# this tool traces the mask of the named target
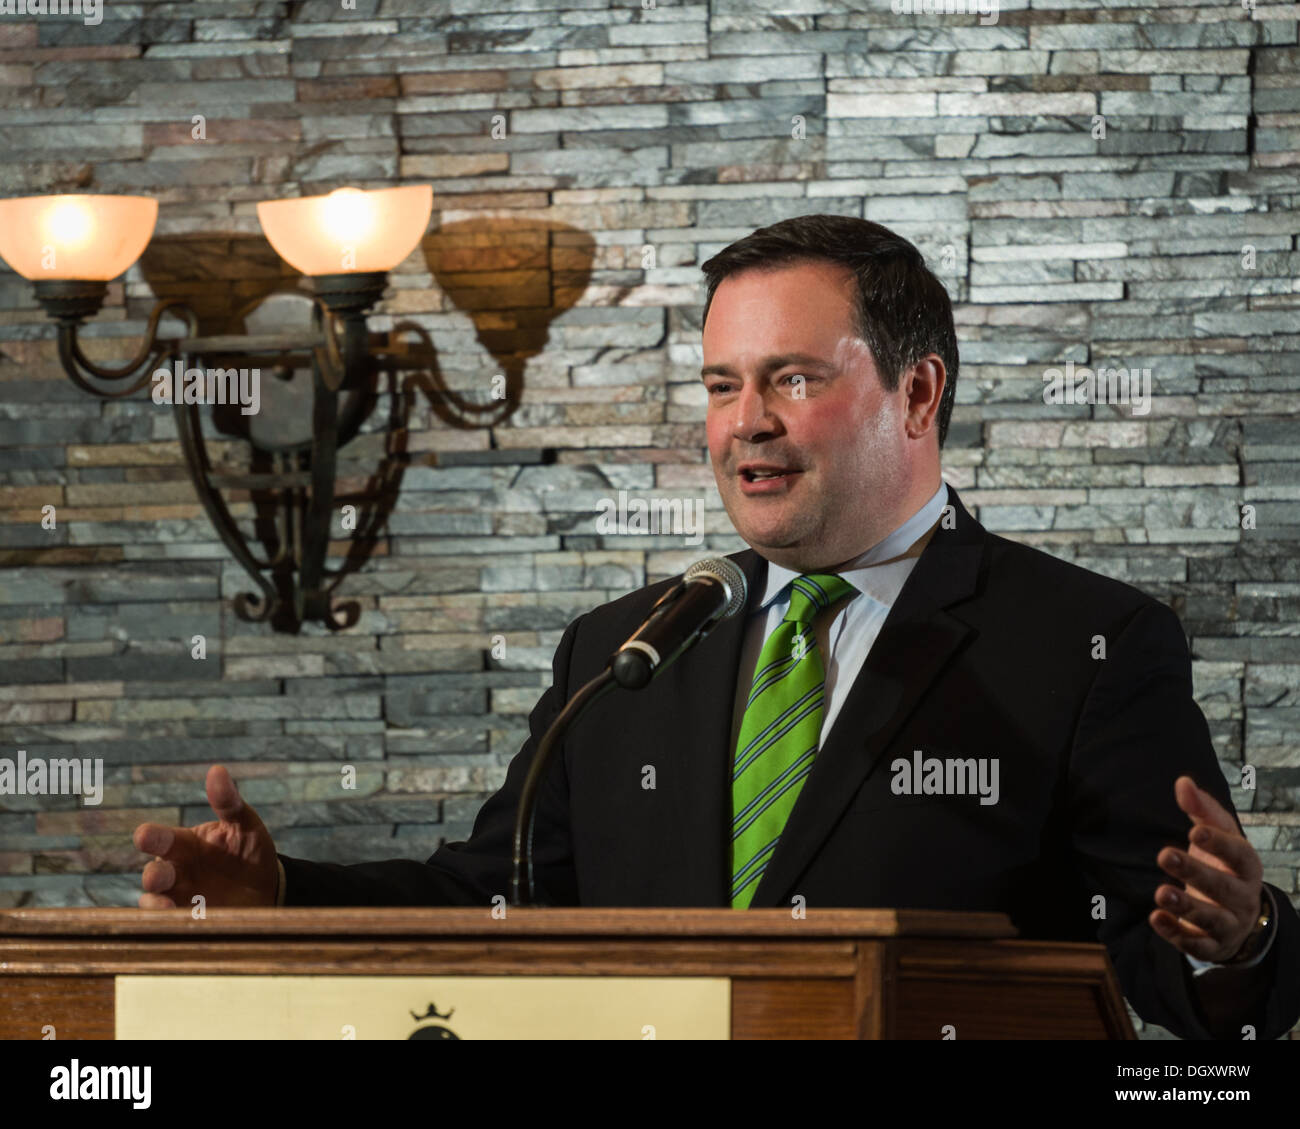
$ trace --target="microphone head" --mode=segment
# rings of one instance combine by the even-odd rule
[[[717,615],[716,620],[722,620],[737,614],[747,603],[747,584],[744,571],[731,560],[723,557],[714,557],[698,561],[688,567],[684,574],[684,582],[689,582],[703,575],[711,576],[722,583],[728,595],[728,602],[722,611]]]

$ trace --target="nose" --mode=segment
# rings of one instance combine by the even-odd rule
[[[779,419],[772,410],[772,404],[765,392],[757,383],[748,381],[743,384],[734,404],[734,412],[732,431],[734,438],[748,442],[755,442],[775,435],[780,427]]]

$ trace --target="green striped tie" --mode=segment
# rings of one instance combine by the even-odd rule
[[[789,611],[762,647],[741,725],[733,767],[732,908],[748,907],[817,753],[824,714],[825,672],[811,625],[816,615],[856,589],[835,574],[800,575],[791,582]]]

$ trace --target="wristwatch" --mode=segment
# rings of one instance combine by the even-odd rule
[[[1261,888],[1261,900],[1259,917],[1238,952],[1231,958],[1220,963],[1231,966],[1245,963],[1253,959],[1261,950],[1268,935],[1272,917],[1272,907],[1267,891]]]

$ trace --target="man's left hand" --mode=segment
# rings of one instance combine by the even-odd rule
[[[1166,847],[1157,856],[1157,864],[1168,874],[1185,884],[1185,888],[1163,883],[1154,893],[1157,907],[1147,919],[1155,932],[1192,958],[1219,963],[1227,961],[1237,954],[1259,918],[1263,867],[1255,849],[1239,832],[1232,815],[1188,776],[1180,776],[1175,783],[1175,801],[1192,820],[1187,851]]]

